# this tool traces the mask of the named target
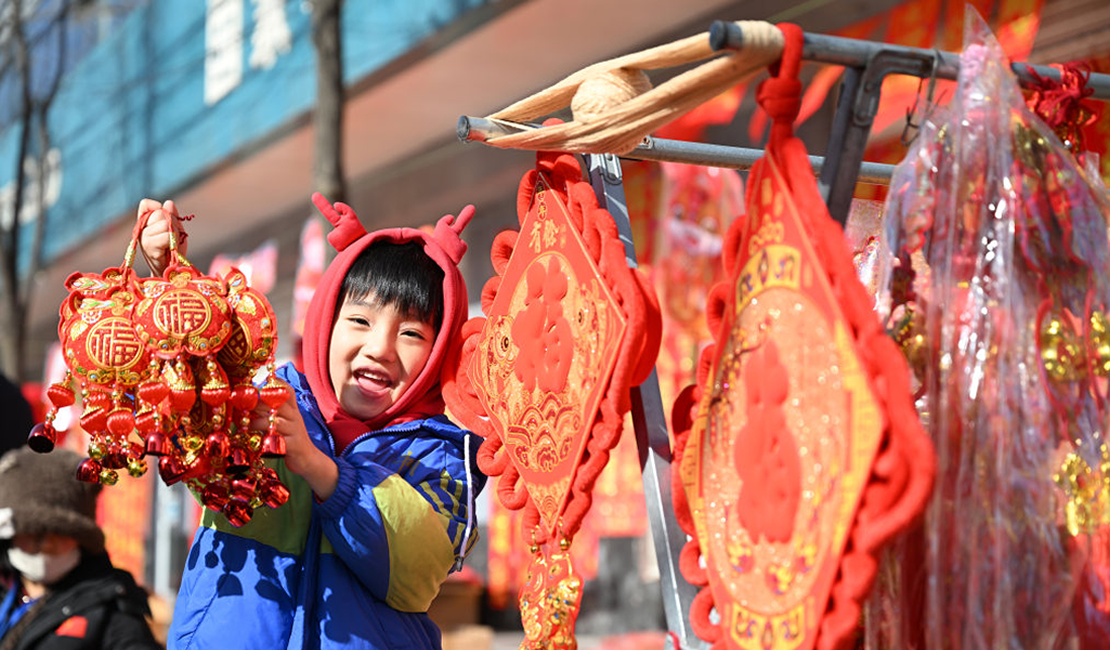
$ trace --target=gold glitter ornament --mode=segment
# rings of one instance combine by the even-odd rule
[[[146,473],[148,469],[148,466],[144,459],[132,458],[128,460],[128,471],[131,476],[136,478],[140,477]]]
[[[916,378],[920,381],[924,378],[928,355],[928,341],[924,333],[917,311],[910,304],[905,305],[906,313],[896,327],[892,334],[894,339],[901,349]]]
[[[1085,376],[1082,350],[1073,330],[1058,318],[1052,318],[1042,326],[1039,338],[1041,361],[1048,377],[1054,382],[1075,381]]]
[[[1097,468],[1091,468],[1078,452],[1069,453],[1062,463],[1059,471],[1053,475],[1053,480],[1064,493],[1065,503],[1064,507],[1066,528],[1072,536],[1093,534],[1099,527],[1110,524],[1110,454],[1105,443],[1099,446],[1100,458]]]
[[[1094,374],[1099,377],[1105,377],[1110,376],[1110,326],[1104,313],[1095,310],[1090,317],[1091,330],[1089,337],[1093,358],[1090,359]]]

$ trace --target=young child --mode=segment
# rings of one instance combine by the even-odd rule
[[[474,461],[480,439],[445,418],[439,383],[442,363],[467,317],[465,286],[456,264],[467,247],[457,236],[474,212],[470,205],[455,219],[443,217],[432,235],[405,227],[366,234],[350,207],[330,204],[317,194],[312,200],[336,227],[327,239],[339,252],[322,277],[304,325],[304,376],[288,364],[277,371],[294,396],[277,411],[277,429],[287,442],[287,454],[275,467],[293,495],[278,509],[259,508],[247,525],[234,529],[223,517],[206,509],[188,556],[170,630],[168,648],[440,648],[440,632],[425,613],[449,572],[459,567],[474,540],[474,499],[486,482]],[[169,228],[183,234],[175,205],[143,199],[138,214],[152,213],[140,242],[154,273],[161,273],[168,261]],[[259,408],[253,425],[264,430],[269,411]]]

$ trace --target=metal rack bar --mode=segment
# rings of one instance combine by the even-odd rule
[[[888,75],[901,74],[925,78],[957,79],[960,67],[959,54],[806,32],[804,36],[802,59],[846,66],[824,164],[819,180],[819,186],[832,217],[842,224],[846,223],[866,144],[878,107],[882,82]],[[709,44],[713,50],[739,50],[743,48],[743,31],[736,23],[716,20],[709,29]],[[1060,72],[1054,68],[1014,62],[1011,67],[1020,82],[1028,85],[1036,82],[1030,70],[1041,76],[1059,80]],[[1110,100],[1110,74],[1090,74],[1086,85],[1093,90],[1092,98]]]
[[[906,59],[937,61],[935,76],[942,79],[953,80],[957,79],[960,67],[960,58],[958,54],[939,50],[918,48],[836,36],[805,32],[804,37],[803,60],[854,67],[866,67],[878,53],[887,53]],[[729,49],[734,50],[743,49],[743,32],[736,24],[726,21],[714,21],[709,30],[709,44],[715,50]],[[1060,81],[1060,70],[1047,66],[1018,62],[1011,65],[1013,71],[1022,85],[1032,85],[1036,83],[1030,70],[1041,76]],[[1110,100],[1110,74],[1092,72],[1086,86],[1094,91],[1093,99]],[[931,68],[922,75],[916,75],[928,77],[932,72]]]
[[[623,155],[623,159],[682,163],[742,170],[747,170],[758,160],[763,157],[763,150],[714,144],[708,144],[660,138],[648,137],[633,152]],[[532,128],[543,127],[462,115],[457,123],[457,134],[461,141],[485,141],[491,137],[510,134]],[[888,184],[893,170],[893,165],[878,163],[862,162],[858,178],[859,182],[884,185]],[[818,156],[808,156],[815,172],[820,173],[826,165],[826,158]]]
[[[648,379],[631,391],[633,424],[642,472],[642,479],[651,535],[659,568],[665,618],[668,630],[675,634],[683,650],[706,650],[709,646],[694,634],[689,624],[688,613],[697,590],[681,576],[677,560],[686,541],[686,535],[672,515],[671,452],[665,412],[660,393],[657,375],[653,369]],[[626,251],[626,262],[631,269],[638,266],[624,190],[621,166],[618,158],[612,154],[596,155],[585,155],[589,177],[600,204],[611,214]]]

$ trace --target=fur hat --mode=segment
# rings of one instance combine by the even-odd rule
[[[50,533],[73,537],[86,552],[95,554],[104,551],[104,535],[96,522],[97,497],[102,486],[76,480],[76,470],[82,458],[72,451],[60,449],[42,455],[24,447],[7,452],[0,460],[0,539],[9,539],[18,534],[36,535]]]
[[[25,445],[28,433],[35,423],[31,407],[19,387],[4,376],[0,374],[0,410],[4,415],[4,423],[0,427],[0,457],[9,450]]]

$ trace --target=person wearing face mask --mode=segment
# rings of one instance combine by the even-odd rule
[[[104,546],[104,536],[95,519],[99,485],[79,482],[75,476],[80,457],[67,449],[41,455],[23,447],[9,452],[0,459],[0,539],[5,542],[8,580],[0,583],[0,650],[58,650],[67,649],[142,650],[160,648],[151,631],[147,618],[150,614],[146,595],[128,572],[113,567]]]

